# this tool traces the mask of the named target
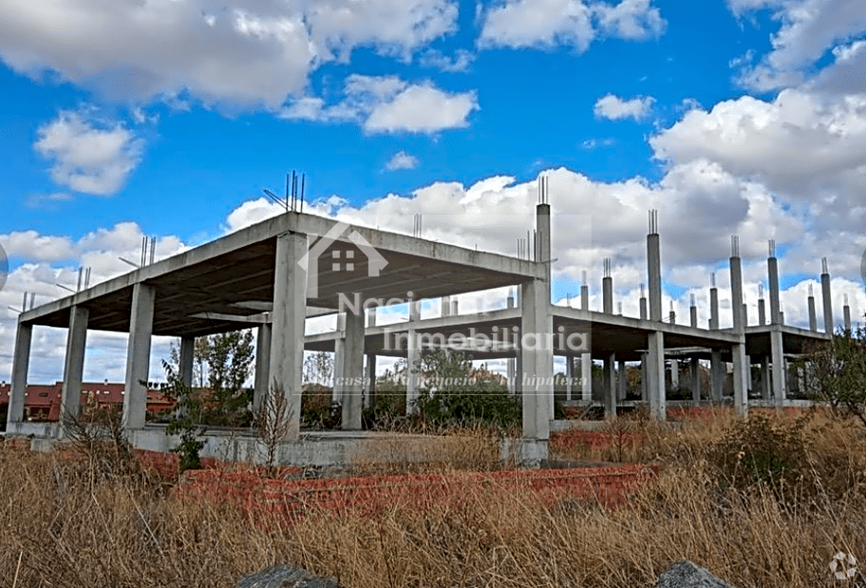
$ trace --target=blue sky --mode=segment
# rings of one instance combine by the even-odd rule
[[[830,256],[836,292],[862,298],[858,266],[864,246],[866,166],[866,7],[861,0],[500,0],[474,3],[445,0],[229,0],[221,5],[199,0],[107,4],[93,0],[7,0],[0,9],[0,183],[5,214],[0,215],[0,242],[10,255],[10,279],[0,294],[0,377],[8,371],[15,312],[23,292],[37,292],[37,304],[65,294],[54,283],[72,284],[80,264],[93,268],[95,282],[127,271],[119,256],[136,257],[142,234],[158,236],[163,257],[276,213],[261,197],[263,188],[283,192],[286,171],[306,172],[311,210],[409,232],[411,211],[430,215],[429,233],[459,242],[471,238],[479,211],[492,224],[519,217],[530,225],[536,177],[550,175],[557,247],[557,292],[572,292],[585,269],[600,280],[601,258],[612,257],[619,297],[628,313],[642,278],[646,209],[660,208],[667,292],[678,306],[693,292],[704,298],[709,274],[725,264],[729,234],[740,234],[748,293],[765,279],[766,239],[779,241],[790,320],[804,322],[806,282],[818,274],[821,256]],[[569,215],[591,215],[592,239],[569,235]],[[60,339],[48,334],[33,353],[55,359]],[[488,248],[513,253],[513,238],[495,235],[482,239]],[[122,362],[92,363],[90,372],[121,370]]]

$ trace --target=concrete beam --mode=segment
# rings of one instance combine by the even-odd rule
[[[307,239],[305,235],[294,233],[283,233],[277,239],[275,266],[274,297],[274,311],[272,315],[272,324],[270,366],[271,386],[286,396],[290,422],[289,438],[298,439],[300,432],[300,420],[302,393],[305,312],[306,307],[307,272],[297,263],[307,252]]]
[[[347,311],[345,326],[345,338],[343,368],[342,430],[362,430],[363,393],[364,327],[364,313],[354,314]]]
[[[136,283],[133,290],[125,383],[125,393],[123,407],[123,427],[128,431],[144,428],[146,412],[147,390],[155,298],[155,289],[143,283]]]
[[[63,383],[61,397],[61,419],[65,417],[77,417],[81,409],[81,393],[87,334],[87,326],[89,314],[88,309],[77,306],[71,309],[70,316],[70,323],[66,349]]]
[[[9,405],[7,413],[7,424],[23,422],[24,416],[24,408],[32,338],[33,324],[24,322],[19,319],[17,330],[13,359],[12,374],[10,390]]]

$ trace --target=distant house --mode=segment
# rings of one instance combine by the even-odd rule
[[[25,395],[24,420],[28,421],[55,422],[60,421],[60,410],[62,382],[58,381],[50,385],[28,385]],[[112,406],[122,406],[125,386],[121,383],[89,383],[82,383],[81,400],[82,406],[97,408]],[[147,411],[154,414],[168,410],[174,407],[174,401],[158,390],[148,389],[147,394]],[[5,426],[6,420],[5,416],[8,410],[10,385],[4,382],[0,387],[0,412],[3,416],[1,427]]]

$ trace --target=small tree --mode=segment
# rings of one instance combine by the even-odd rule
[[[806,352],[798,363],[798,368],[803,370],[806,395],[816,401],[825,402],[837,413],[858,418],[862,424],[866,427],[866,327],[859,326],[851,331],[839,330],[834,334],[829,342],[817,342],[807,347]]]
[[[201,403],[194,393],[193,389],[182,382],[180,377],[169,362],[163,360],[162,364],[166,375],[167,383],[163,391],[176,401],[176,405],[165,431],[167,435],[180,434],[180,444],[171,451],[178,454],[180,459],[179,466],[180,473],[190,469],[197,469],[201,468],[200,453],[205,444],[200,438],[204,433],[205,429],[199,426],[202,414]]]
[[[264,446],[268,471],[272,473],[275,467],[277,449],[282,442],[287,439],[292,432],[293,427],[292,420],[293,414],[283,388],[275,379],[269,390],[263,399],[255,417],[255,424],[258,440]]]

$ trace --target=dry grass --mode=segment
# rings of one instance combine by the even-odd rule
[[[247,525],[239,512],[172,499],[166,487],[139,474],[93,476],[87,461],[2,448],[0,459],[0,586],[26,587],[231,586],[240,576],[279,561],[301,565],[313,572],[339,578],[341,585],[357,587],[554,586],[623,587],[651,586],[658,574],[673,562],[685,558],[706,566],[737,587],[806,588],[856,585],[833,580],[827,564],[839,549],[866,558],[866,443],[860,433],[818,415],[808,423],[810,475],[781,494],[764,485],[741,489],[720,483],[708,457],[736,420],[728,414],[706,421],[687,421],[679,428],[632,422],[630,431],[648,436],[630,452],[664,464],[658,481],[635,498],[634,508],[608,511],[595,505],[564,502],[551,510],[522,500],[520,495],[489,497],[482,492],[459,503],[420,514],[404,503],[373,519],[353,514],[309,516],[288,532],[266,531],[259,525]],[[475,454],[483,468],[488,458],[472,441],[465,453],[467,461]]]

